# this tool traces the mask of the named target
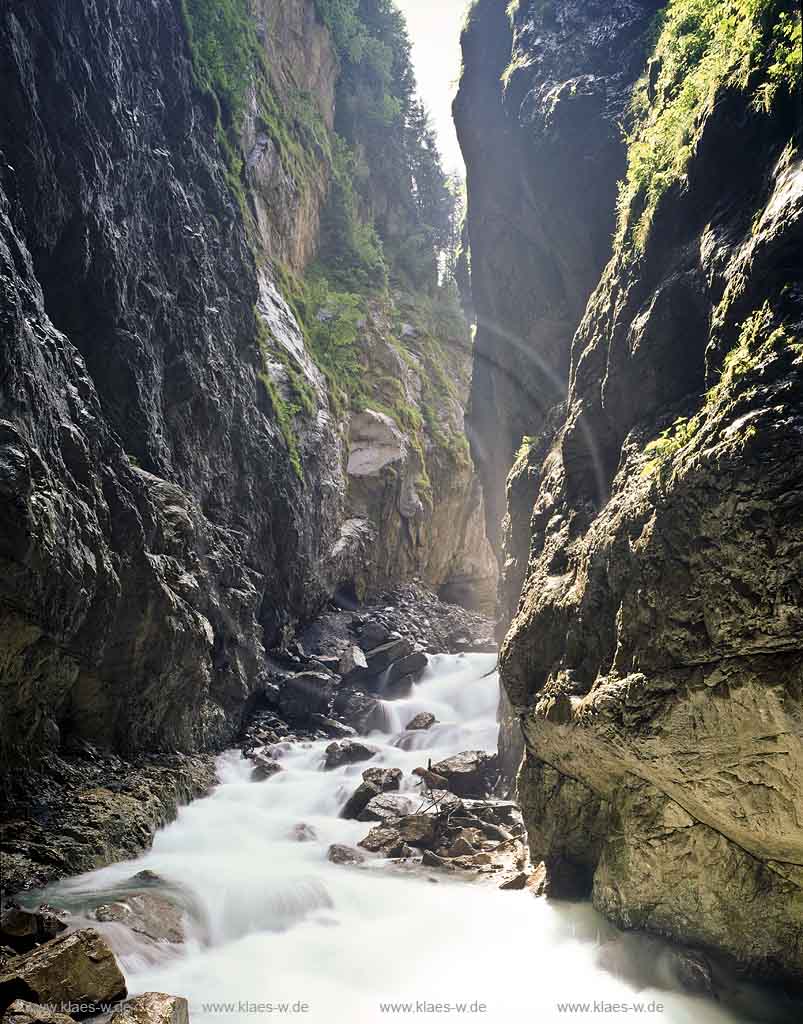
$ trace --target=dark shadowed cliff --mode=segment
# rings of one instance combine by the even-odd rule
[[[265,650],[281,645],[337,591],[356,600],[370,587],[418,577],[431,587],[488,604],[496,572],[484,534],[482,496],[462,429],[471,366],[468,330],[455,305],[433,282],[435,237],[422,242],[402,277],[393,250],[414,210],[408,195],[382,245],[346,174],[361,124],[347,141],[333,135],[336,115],[354,87],[333,36],[312,0],[223,4],[217,22],[203,0],[36,1],[4,3],[0,23],[0,171],[2,234],[0,369],[0,752],[6,768],[56,754],[83,740],[119,752],[205,749],[227,741],[238,727],[245,701],[265,683]],[[374,290],[343,287],[367,265]]]
[[[521,2],[510,6],[482,0],[473,7],[463,36],[464,70],[455,112],[468,167],[472,279],[478,326],[471,414],[472,442],[484,480],[495,496],[508,469],[502,595],[510,627],[501,653],[503,684],[527,740],[519,787],[534,857],[546,860],[552,894],[591,894],[596,906],[622,926],[643,928],[728,954],[741,966],[759,974],[803,977],[803,648],[803,384],[801,246],[803,239],[803,174],[800,151],[800,29],[796,3],[671,3],[658,13],[656,3]]]

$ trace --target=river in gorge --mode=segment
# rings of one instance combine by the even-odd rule
[[[265,781],[251,781],[251,764],[235,750],[219,757],[219,785],[211,795],[181,809],[177,820],[157,833],[151,850],[134,861],[120,863],[52,886],[44,895],[51,902],[81,914],[126,892],[133,874],[147,869],[159,877],[153,886],[184,902],[188,942],[158,946],[118,924],[100,925],[118,954],[132,994],[153,990],[188,996],[193,1024],[253,1024],[256,1019],[301,1020],[314,1024],[375,1024],[382,1021],[474,1020],[491,1024],[517,1022],[592,1021],[608,1015],[677,1024],[727,1024],[792,1020],[794,1016],[750,986],[729,982],[727,999],[720,1002],[679,992],[669,981],[669,949],[653,939],[620,933],[585,904],[555,904],[524,891],[500,891],[495,884],[470,884],[433,870],[401,871],[378,859],[355,867],[329,863],[326,854],[331,843],[355,845],[372,826],[337,816],[368,763],[322,771],[326,741],[290,746],[280,754],[284,770]],[[404,770],[403,789],[413,789],[415,767],[465,749],[495,749],[498,688],[493,655],[436,656],[409,698],[384,704],[384,728],[370,735],[379,752],[370,763]],[[433,712],[441,723],[424,732],[405,732],[404,725],[420,710]],[[302,822],[315,837],[299,843],[293,831]]]

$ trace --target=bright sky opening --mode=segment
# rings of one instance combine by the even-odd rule
[[[398,7],[406,16],[412,47],[412,52],[419,93],[430,114],[437,134],[444,167],[447,173],[457,172],[464,176],[464,165],[452,120],[451,107],[457,87],[461,60],[459,38],[469,0],[397,0]]]

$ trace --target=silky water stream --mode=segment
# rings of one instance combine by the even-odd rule
[[[131,876],[146,869],[158,875],[151,889],[182,901],[188,940],[182,944],[156,944],[118,924],[100,925],[118,954],[132,994],[154,990],[187,996],[192,1024],[296,1019],[312,1024],[372,1024],[383,1021],[473,1020],[485,1024],[598,1020],[607,1015],[672,1024],[728,1024],[795,1020],[789,1006],[748,986],[730,982],[724,1001],[682,994],[670,981],[668,949],[657,941],[617,932],[586,904],[553,904],[523,891],[501,891],[494,885],[465,883],[433,870],[400,871],[377,859],[360,866],[338,866],[326,860],[330,843],[355,845],[372,826],[342,819],[337,815],[369,763],[403,769],[403,789],[413,789],[413,768],[465,749],[496,749],[498,687],[493,655],[433,656],[428,670],[409,698],[384,704],[384,726],[370,735],[379,752],[372,761],[323,772],[325,741],[289,747],[280,754],[284,770],[265,781],[251,781],[251,764],[235,750],[219,757],[219,785],[210,796],[181,809],[177,820],[157,833],[151,851],[136,859],[56,884],[43,894],[49,901],[80,913],[129,891]],[[404,727],[418,711],[433,712],[440,723],[424,732],[405,732]],[[314,838],[299,843],[293,828],[302,823],[314,829]]]

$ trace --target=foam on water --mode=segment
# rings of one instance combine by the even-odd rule
[[[715,1024],[792,1019],[749,989],[740,992],[740,1012],[657,985],[657,944],[622,936],[586,905],[554,905],[524,892],[500,892],[494,887],[465,884],[434,873],[406,876],[390,871],[379,861],[357,869],[329,864],[326,854],[330,843],[356,844],[371,826],[339,819],[338,812],[358,783],[365,763],[327,772],[321,770],[327,740],[286,749],[281,758],[285,771],[263,782],[250,781],[251,765],[235,751],[222,755],[218,767],[220,784],[212,795],[180,810],[177,820],[157,834],[152,849],[142,857],[58,884],[45,895],[54,902],[80,910],[124,891],[126,880],[145,868],[155,872],[185,901],[191,940],[182,947],[155,948],[116,925],[105,928],[121,959],[131,993],[159,990],[189,997],[193,1022],[255,1022],[249,1004],[307,1003],[308,1013],[262,1013],[272,1019],[298,1018],[312,1024],[370,1024],[381,1021],[473,1020],[491,1023],[600,1020],[600,1012],[560,1012],[559,1002],[662,1004],[662,1011],[627,1012],[625,1017],[676,1024]],[[493,655],[436,656],[410,698],[383,705],[383,729],[370,734],[380,753],[369,763],[400,767],[404,772],[463,749],[495,749],[498,688]],[[383,1002],[484,1003],[485,1013],[388,1012],[380,1009]],[[441,723],[426,732],[404,734],[404,726],[418,711],[432,711]],[[298,842],[290,833],[302,821],[316,830],[314,841]],[[622,963],[618,977],[600,964]]]

